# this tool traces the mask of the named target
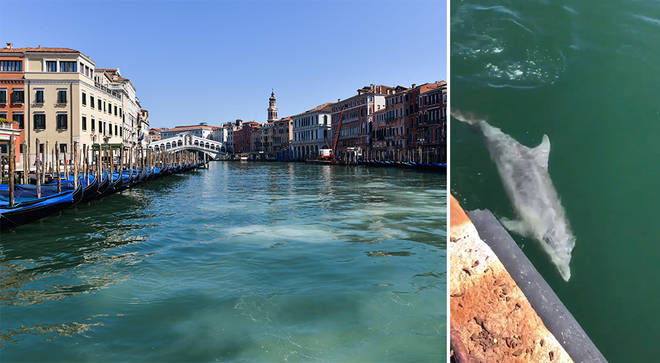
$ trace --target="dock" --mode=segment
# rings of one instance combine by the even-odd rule
[[[466,213],[455,198],[451,195],[450,206],[450,240],[449,244],[450,262],[450,355],[452,362],[497,361],[532,362],[606,362],[605,358],[551,288],[534,267],[508,233],[488,210],[479,210]]]

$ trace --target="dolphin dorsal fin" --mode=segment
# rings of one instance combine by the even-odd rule
[[[545,134],[544,134],[541,142],[538,146],[533,149],[534,156],[538,163],[543,167],[547,169],[548,168],[548,164],[550,149],[550,144],[549,137]]]

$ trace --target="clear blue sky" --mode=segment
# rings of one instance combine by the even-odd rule
[[[280,117],[296,114],[323,103],[352,96],[358,88],[368,84],[409,85],[446,79],[446,2],[441,0],[361,1],[116,1],[111,2],[31,1],[1,1],[3,14],[1,37],[3,42],[13,42],[15,47],[35,46],[66,47],[76,49],[91,57],[100,68],[120,67],[123,76],[132,79],[144,108],[149,109],[152,128],[203,122],[214,125],[239,118],[264,122],[271,88],[275,89]]]

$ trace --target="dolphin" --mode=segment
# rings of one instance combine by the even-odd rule
[[[570,225],[548,172],[548,162],[550,150],[550,142],[548,136],[544,134],[540,144],[533,148],[522,145],[513,138],[485,121],[471,118],[457,112],[452,112],[452,116],[457,120],[470,124],[482,133],[491,158],[496,166],[505,190],[519,219],[515,220],[501,219],[502,224],[509,230],[525,237],[532,238],[539,242],[565,281],[569,280],[571,276],[569,264],[576,239],[573,234]]]

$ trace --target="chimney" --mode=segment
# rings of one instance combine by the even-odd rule
[[[12,49],[12,44],[11,42],[7,42],[6,45],[6,49]]]

